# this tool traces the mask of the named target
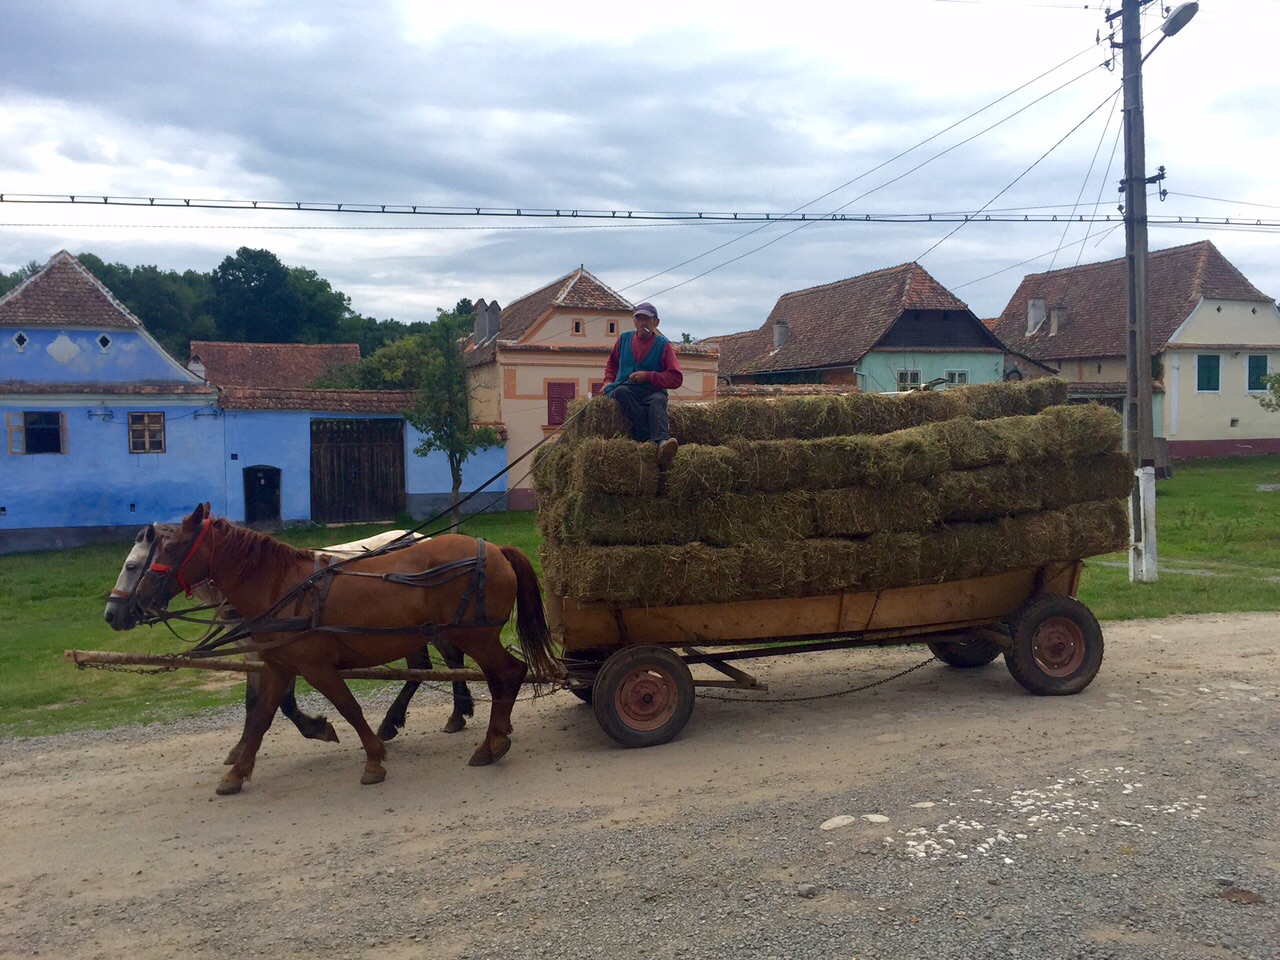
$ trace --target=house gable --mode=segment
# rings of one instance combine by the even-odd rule
[[[201,381],[169,355],[125,306],[74,257],[62,250],[37,272],[0,299],[0,382],[50,385],[55,384],[195,384]]]

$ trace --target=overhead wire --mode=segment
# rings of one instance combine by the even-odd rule
[[[1110,111],[1102,130],[1099,135],[1098,142],[1088,168],[1081,182],[1071,213],[1074,214],[1082,197],[1091,177],[1105,138],[1115,114],[1115,109],[1119,98],[1112,98]],[[1069,218],[1059,239],[1059,249],[1064,244],[1071,225]],[[1055,253],[1048,269],[1052,270],[1057,258],[1057,250]]]

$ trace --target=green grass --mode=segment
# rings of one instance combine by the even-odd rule
[[[164,719],[238,701],[242,694],[236,676],[187,670],[153,676],[74,669],[61,656],[69,648],[164,653],[183,647],[163,626],[116,634],[101,620],[104,601],[127,551],[124,544],[0,557],[0,736],[30,736]],[[1280,455],[1242,459],[1210,460],[1176,464],[1174,478],[1158,483],[1157,511],[1160,576],[1158,584],[1130,585],[1124,553],[1088,561],[1080,596],[1102,620],[1195,613],[1280,610],[1280,550],[1280,492],[1259,492],[1259,485],[1280,484]],[[531,512],[480,515],[466,521],[461,532],[521,548],[537,561],[538,537]],[[309,527],[286,530],[280,537],[304,548],[351,540],[389,529],[384,525],[330,528]],[[182,632],[193,639],[199,629],[187,624]]]

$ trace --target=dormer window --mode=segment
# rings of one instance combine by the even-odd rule
[[[16,346],[19,352],[22,352],[29,341],[29,339],[23,332],[19,331],[12,337],[12,341]]]
[[[108,349],[112,342],[110,337],[104,333],[99,336],[96,341],[100,348],[104,352]]]

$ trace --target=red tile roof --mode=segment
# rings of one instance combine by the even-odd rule
[[[220,405],[227,410],[299,410],[324,412],[401,414],[414,404],[414,391],[395,391],[259,388],[240,386],[219,387]]]
[[[50,259],[43,268],[0,298],[0,326],[15,327],[50,327],[101,328],[135,330],[142,328],[141,322],[122,304],[74,257],[64,250]]]
[[[190,361],[203,363],[205,379],[218,386],[233,386],[284,388],[305,388],[332,368],[353,364],[360,360],[360,347],[354,343],[330,344],[292,344],[191,341]]]
[[[995,332],[1010,348],[1044,360],[1126,355],[1127,268],[1124,258],[1026,276],[996,322]],[[1148,260],[1149,320],[1152,352],[1163,352],[1171,336],[1203,298],[1271,304],[1271,298],[1260,292],[1208,240],[1152,252]],[[1030,299],[1043,299],[1047,312],[1064,307],[1066,316],[1056,335],[1050,336],[1051,322],[1046,318],[1035,334],[1027,335],[1027,306]]]
[[[613,311],[631,316],[633,305],[595,277],[586,268],[581,267],[512,302],[501,312],[499,332],[495,340],[520,340],[534,325],[554,308],[569,310]],[[493,341],[475,348],[473,337],[464,342],[468,365],[474,366],[493,360],[495,356]]]
[[[968,307],[914,262],[787,294],[781,296],[764,324],[758,330],[716,339],[722,346],[720,370],[730,375],[854,365],[874,347],[906,310],[942,310],[969,313]],[[773,325],[781,319],[789,326],[789,338],[779,350],[773,351]]]

